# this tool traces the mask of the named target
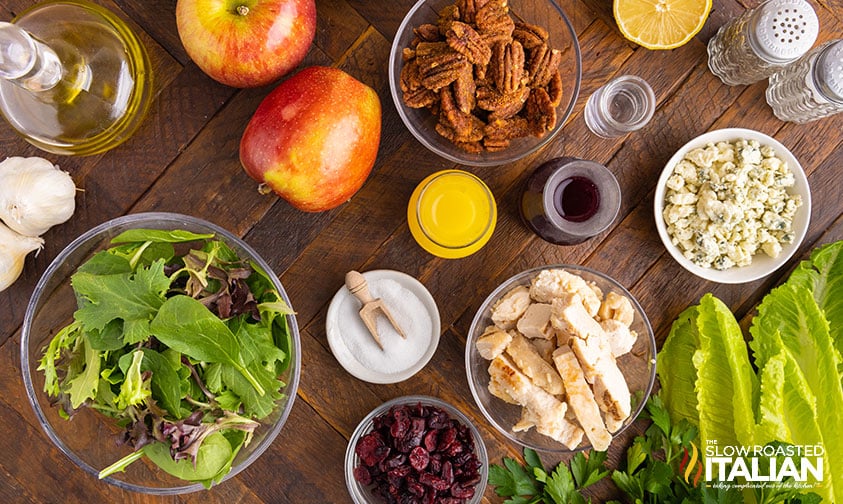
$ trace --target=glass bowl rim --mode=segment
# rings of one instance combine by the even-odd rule
[[[475,486],[476,491],[475,496],[468,502],[475,504],[481,501],[488,482],[488,471],[489,463],[487,450],[479,429],[469,417],[455,406],[439,398],[431,396],[416,394],[396,397],[381,404],[372,409],[358,424],[349,439],[344,460],[344,469],[346,486],[350,496],[355,503],[366,504],[358,500],[357,492],[361,486],[353,476],[355,457],[355,445],[360,438],[371,430],[373,420],[375,416],[386,412],[395,405],[414,405],[419,403],[438,406],[447,411],[450,415],[468,427],[472,433],[477,459],[482,464],[480,470],[481,479]]]
[[[558,449],[540,446],[518,438],[509,429],[499,425],[480,398],[474,382],[471,363],[474,346],[476,330],[491,304],[502,295],[503,291],[514,287],[518,281],[528,278],[544,270],[555,269],[562,269],[577,273],[584,272],[602,279],[611,284],[630,300],[636,312],[640,315],[647,332],[647,342],[651,355],[648,363],[650,367],[646,384],[640,401],[620,429],[612,434],[613,440],[633,424],[644,409],[655,385],[656,377],[657,346],[654,333],[649,319],[637,299],[618,281],[604,273],[585,266],[559,263],[532,267],[510,276],[499,284],[483,301],[473,317],[466,340],[465,355],[466,376],[474,401],[486,419],[494,428],[508,439],[521,446],[548,453],[574,453],[592,448],[585,437],[583,443],[574,449],[569,449],[560,443]],[[630,391],[634,394],[638,391]]]
[[[92,467],[67,446],[51,427],[38,401],[31,375],[33,371],[29,359],[28,349],[35,308],[47,283],[70,255],[93,238],[116,226],[146,222],[186,222],[207,228],[246,251],[257,264],[267,273],[284,300],[291,306],[290,301],[278,277],[262,257],[242,239],[219,225],[194,216],[170,212],[142,212],[117,217],[97,225],[78,236],[56,256],[39,279],[28,302],[21,331],[20,355],[21,371],[28,400],[42,429],[61,452],[86,472],[96,477],[100,471]],[[289,381],[284,389],[288,399],[281,414],[274,424],[265,424],[270,429],[254,450],[240,463],[232,467],[230,471],[216,486],[234,477],[260,457],[270,446],[286,423],[295,401],[301,372],[301,346],[298,325],[294,314],[288,314],[288,322],[293,353]],[[125,490],[154,495],[176,495],[205,490],[204,486],[199,483],[168,487],[149,487],[130,483],[109,476],[101,480]]]
[[[553,0],[545,0],[559,14],[571,38],[575,58],[575,76],[571,98],[562,114],[557,114],[557,122],[554,128],[531,147],[522,153],[494,159],[474,159],[458,156],[440,149],[426,139],[407,115],[403,101],[396,83],[399,78],[395,70],[396,62],[402,53],[403,48],[398,47],[399,36],[407,30],[412,17],[431,0],[418,0],[403,17],[391,44],[388,66],[390,92],[393,102],[404,125],[419,142],[432,152],[450,161],[465,165],[479,167],[503,165],[514,162],[537,152],[557,136],[572,114],[577,102],[582,82],[582,55],[577,33],[564,10]]]

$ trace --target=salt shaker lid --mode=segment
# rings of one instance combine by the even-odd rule
[[[819,23],[816,13],[811,5],[806,0],[770,0],[759,6],[754,16],[753,28],[750,39],[756,50],[771,61],[784,63],[797,59],[811,49],[817,37],[819,30]]]
[[[843,100],[843,39],[833,42],[821,52],[817,59],[815,69],[817,80],[825,94],[830,95],[827,97],[837,102]]]

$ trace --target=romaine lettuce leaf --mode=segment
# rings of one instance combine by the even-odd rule
[[[829,324],[810,291],[799,285],[786,283],[767,294],[759,306],[750,331],[753,337],[750,345],[754,353],[756,366],[762,369],[777,353],[784,352],[793,362],[816,399],[815,415],[821,436],[803,444],[823,444],[824,450],[825,478],[824,483],[833,494],[832,502],[843,502],[843,438],[840,434],[843,430],[843,389],[838,372],[842,360],[833,343],[829,330]],[[785,381],[798,381],[797,372],[785,373]]]
[[[657,357],[657,371],[660,378],[661,390],[659,394],[676,422],[684,418],[695,425],[699,425],[699,413],[695,386],[697,379],[697,374],[692,358],[699,345],[699,332],[696,323],[699,307],[693,306],[683,311],[674,322],[667,338]]]
[[[843,241],[839,241],[816,249],[811,255],[810,260],[801,262],[791,275],[787,283],[804,287],[810,291],[829,323],[830,333],[837,351],[843,355]]]
[[[712,294],[707,294],[700,301],[697,319],[700,343],[699,348],[693,355],[693,360],[698,376],[695,388],[700,414],[699,427],[702,446],[706,446],[709,440],[722,444],[753,445],[755,421],[753,410],[753,391],[757,386],[757,379],[750,364],[746,344],[737,321],[729,308]]]
[[[780,353],[770,357],[761,372],[761,403],[762,419],[757,432],[764,432],[770,440],[776,440],[799,446],[816,445],[824,442],[818,421],[816,397],[810,388],[797,363],[789,352],[783,349]],[[835,502],[832,492],[831,478],[825,478],[821,485],[810,489],[823,498],[823,502]],[[767,444],[766,440],[758,444]]]

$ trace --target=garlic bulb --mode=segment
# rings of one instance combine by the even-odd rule
[[[69,174],[61,170],[46,159],[35,157],[9,157],[0,164],[0,217],[7,226],[20,234],[33,237],[41,235],[52,226],[66,221],[74,214],[76,188]]]
[[[20,275],[24,265],[25,256],[30,252],[41,248],[44,242],[41,238],[21,235],[10,229],[0,222],[0,291],[4,290],[14,282]]]

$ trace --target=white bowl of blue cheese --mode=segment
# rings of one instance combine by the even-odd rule
[[[782,144],[768,135],[750,129],[728,128],[708,132],[691,140],[675,153],[667,163],[658,181],[654,201],[655,222],[661,239],[672,257],[691,273],[710,281],[733,284],[753,281],[769,275],[787,262],[797,250],[808,228],[811,211],[810,189],[803,169],[792,153]]]

